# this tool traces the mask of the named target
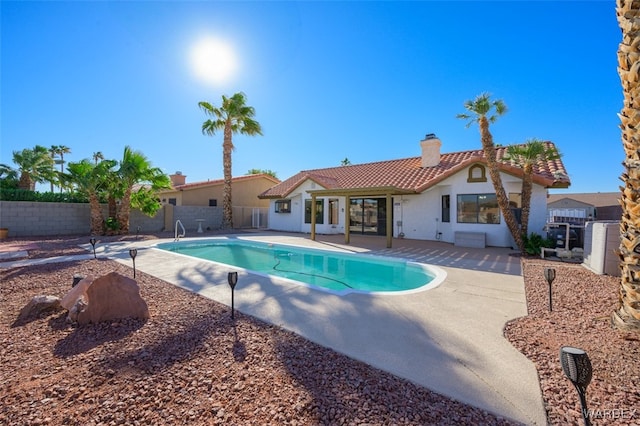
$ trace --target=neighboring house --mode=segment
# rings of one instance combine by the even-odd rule
[[[548,222],[561,222],[570,223],[576,225],[584,225],[586,221],[620,220],[622,215],[622,208],[620,204],[620,192],[607,192],[603,193],[575,193],[549,194],[547,201],[547,206]]]
[[[279,182],[279,180],[268,174],[253,174],[232,178],[232,199],[233,221],[234,227],[263,227],[268,224],[267,210],[269,206],[268,200],[259,199],[258,195]],[[172,183],[172,189],[162,191],[158,194],[162,203],[178,206],[205,206],[222,208],[224,180],[220,179],[200,182],[186,183],[186,176],[180,172],[170,175]]]
[[[515,245],[500,212],[482,149],[444,154],[440,153],[441,141],[430,133],[421,143],[422,156],[363,164],[302,171],[265,191],[258,198],[270,200],[269,227],[274,230],[312,233],[337,234],[344,233],[346,243],[352,233],[386,235],[389,248],[393,237],[444,241],[461,245],[509,247]],[[537,166],[534,171],[529,231],[542,234],[546,220],[547,188],[567,188],[571,183],[560,159]],[[501,162],[501,175],[505,189],[514,207],[519,209],[522,170],[508,162]],[[497,147],[497,156],[499,160],[506,154],[506,147]]]

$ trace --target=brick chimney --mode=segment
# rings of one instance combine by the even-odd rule
[[[420,145],[422,150],[421,167],[433,167],[438,165],[440,161],[440,148],[442,143],[435,134],[431,133],[425,136],[425,139],[420,142]]]
[[[179,171],[176,171],[175,174],[170,175],[171,182],[173,187],[184,185],[186,182],[186,176],[181,173],[183,172]]]

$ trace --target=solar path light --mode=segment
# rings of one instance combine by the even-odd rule
[[[590,426],[586,400],[586,389],[592,378],[592,366],[588,356],[584,350],[575,347],[563,346],[560,350],[560,360],[563,371],[567,378],[572,382],[578,393],[580,400],[582,414],[585,426]]]
[[[553,311],[552,310],[552,283],[555,279],[556,275],[556,273],[555,269],[551,268],[545,268],[544,271],[544,275],[549,287],[549,312]]]
[[[135,280],[136,274],[135,259],[137,255],[137,249],[134,248],[129,250],[130,257],[132,258],[133,264],[133,277]]]
[[[89,241],[93,248],[94,259],[96,258],[96,254],[95,249],[96,239],[92,237]]]
[[[234,290],[237,283],[238,277],[238,273],[236,272],[229,272],[228,275],[228,283],[231,288],[231,316],[233,320],[234,318]]]

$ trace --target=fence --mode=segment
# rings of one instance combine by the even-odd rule
[[[587,214],[586,209],[568,209],[548,209],[547,223],[567,223],[575,225],[584,225],[588,221],[593,220]]]
[[[18,201],[0,201],[0,228],[9,228],[9,237],[42,236],[71,235],[90,235],[90,205],[85,203],[26,202]],[[175,222],[179,219],[187,231],[193,232],[197,231],[199,224],[206,230],[216,230],[222,227],[222,207],[194,206],[175,206],[168,204],[160,209],[154,217],[149,217],[136,210],[131,211],[129,225],[130,233],[153,233],[165,231],[174,231]],[[267,208],[260,208],[242,207],[234,211],[234,228],[267,228]],[[102,204],[103,215],[107,215],[107,206]]]
[[[268,208],[252,207],[233,207],[233,223],[235,228],[251,228],[264,229],[268,227]]]

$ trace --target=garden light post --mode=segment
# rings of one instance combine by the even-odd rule
[[[133,263],[133,277],[135,280],[136,275],[135,258],[137,255],[137,249],[134,248],[129,250],[129,254],[132,259]]]
[[[562,368],[564,373],[573,384],[577,391],[580,399],[582,414],[585,426],[590,426],[590,422],[586,402],[586,389],[592,378],[592,366],[588,356],[584,350],[575,347],[563,346],[560,350],[560,359]]]
[[[96,255],[95,249],[96,239],[92,237],[89,241],[92,246],[93,249],[94,259],[97,258]]]
[[[551,268],[545,268],[544,273],[545,278],[548,284],[549,290],[549,312],[553,311],[552,310],[552,283],[555,279],[556,275],[556,273],[555,269]]]
[[[237,283],[238,277],[238,273],[236,272],[229,272],[228,275],[228,283],[231,288],[231,316],[233,320],[234,318],[234,290]]]

